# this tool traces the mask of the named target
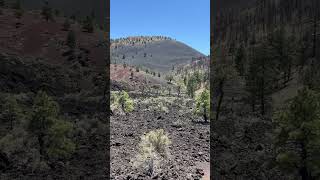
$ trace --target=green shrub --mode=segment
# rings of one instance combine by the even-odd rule
[[[168,136],[164,131],[163,129],[159,129],[157,130],[151,131],[141,137],[141,141],[139,145],[140,151],[141,153],[146,154],[151,153],[149,152],[154,152],[158,154],[163,157],[167,157],[168,155],[168,147],[171,143],[171,142]]]
[[[132,112],[134,110],[134,106],[133,101],[130,97],[127,92],[123,91],[120,94],[119,100],[119,104],[120,104],[123,111],[126,112]]]
[[[154,174],[160,169],[161,169],[161,164],[164,159],[168,158],[169,154],[168,150],[168,146],[172,143],[169,139],[167,134],[165,133],[163,129],[161,129],[157,130],[151,131],[141,137],[141,141],[139,145],[139,153],[134,161],[134,166],[141,168],[144,172],[145,173],[150,176]]]

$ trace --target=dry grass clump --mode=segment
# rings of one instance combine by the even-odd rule
[[[139,169],[144,173],[150,176],[155,174],[161,171],[161,166],[164,160],[168,159],[169,155],[169,146],[171,142],[168,136],[164,131],[163,129],[159,129],[157,130],[151,131],[141,137],[141,141],[139,144],[139,152],[134,161],[133,165]]]

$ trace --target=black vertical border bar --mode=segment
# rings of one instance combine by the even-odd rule
[[[210,65],[209,69],[210,73],[210,179],[213,180],[214,178],[214,163],[215,157],[213,140],[213,136],[214,122],[213,124],[214,118],[214,113],[213,108],[214,110],[213,101],[213,94],[214,90],[213,81],[213,71],[210,69],[213,69],[213,62],[214,42],[214,24],[216,16],[215,17],[216,12],[216,8],[215,3],[217,0],[210,0]]]
[[[110,129],[110,102],[110,0],[105,0],[106,11],[105,16],[105,34],[106,52],[106,65],[105,70],[106,68],[105,74],[106,72],[105,80],[104,99],[105,103],[104,104],[105,111],[105,115],[107,122],[107,135],[106,142],[107,140],[106,147],[106,160],[107,164],[106,171],[106,175],[107,179],[110,179]]]

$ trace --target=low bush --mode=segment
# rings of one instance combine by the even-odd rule
[[[161,169],[161,165],[163,160],[168,158],[169,156],[169,146],[171,142],[168,136],[164,131],[163,129],[159,129],[157,130],[151,131],[141,137],[141,141],[139,145],[139,153],[136,158],[134,164],[135,167],[142,168],[143,172],[150,176],[155,174],[155,173]]]

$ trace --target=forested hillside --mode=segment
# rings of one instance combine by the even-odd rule
[[[290,1],[286,0],[259,0],[252,5],[238,9],[231,7],[217,13],[214,26],[214,40],[212,68],[213,91],[212,122],[215,130],[212,134],[213,150],[216,156],[213,169],[218,169],[216,177],[225,177],[229,179],[242,178],[267,179],[293,179],[297,177],[304,179],[319,179],[319,156],[320,152],[319,145],[319,129],[320,125],[319,108],[319,83],[320,77],[318,69],[320,65],[319,56],[319,36],[320,2],[316,0],[301,1],[297,0]]]
[[[85,21],[80,21],[57,12],[50,4],[43,2],[42,7],[38,9],[29,10],[19,1],[8,3],[8,1],[0,1],[0,121],[0,179],[78,179],[89,177],[94,179],[107,178],[109,174],[108,163],[108,131],[106,91],[106,58],[107,46],[103,38],[103,31],[98,27],[94,25],[92,16],[88,16]]]

